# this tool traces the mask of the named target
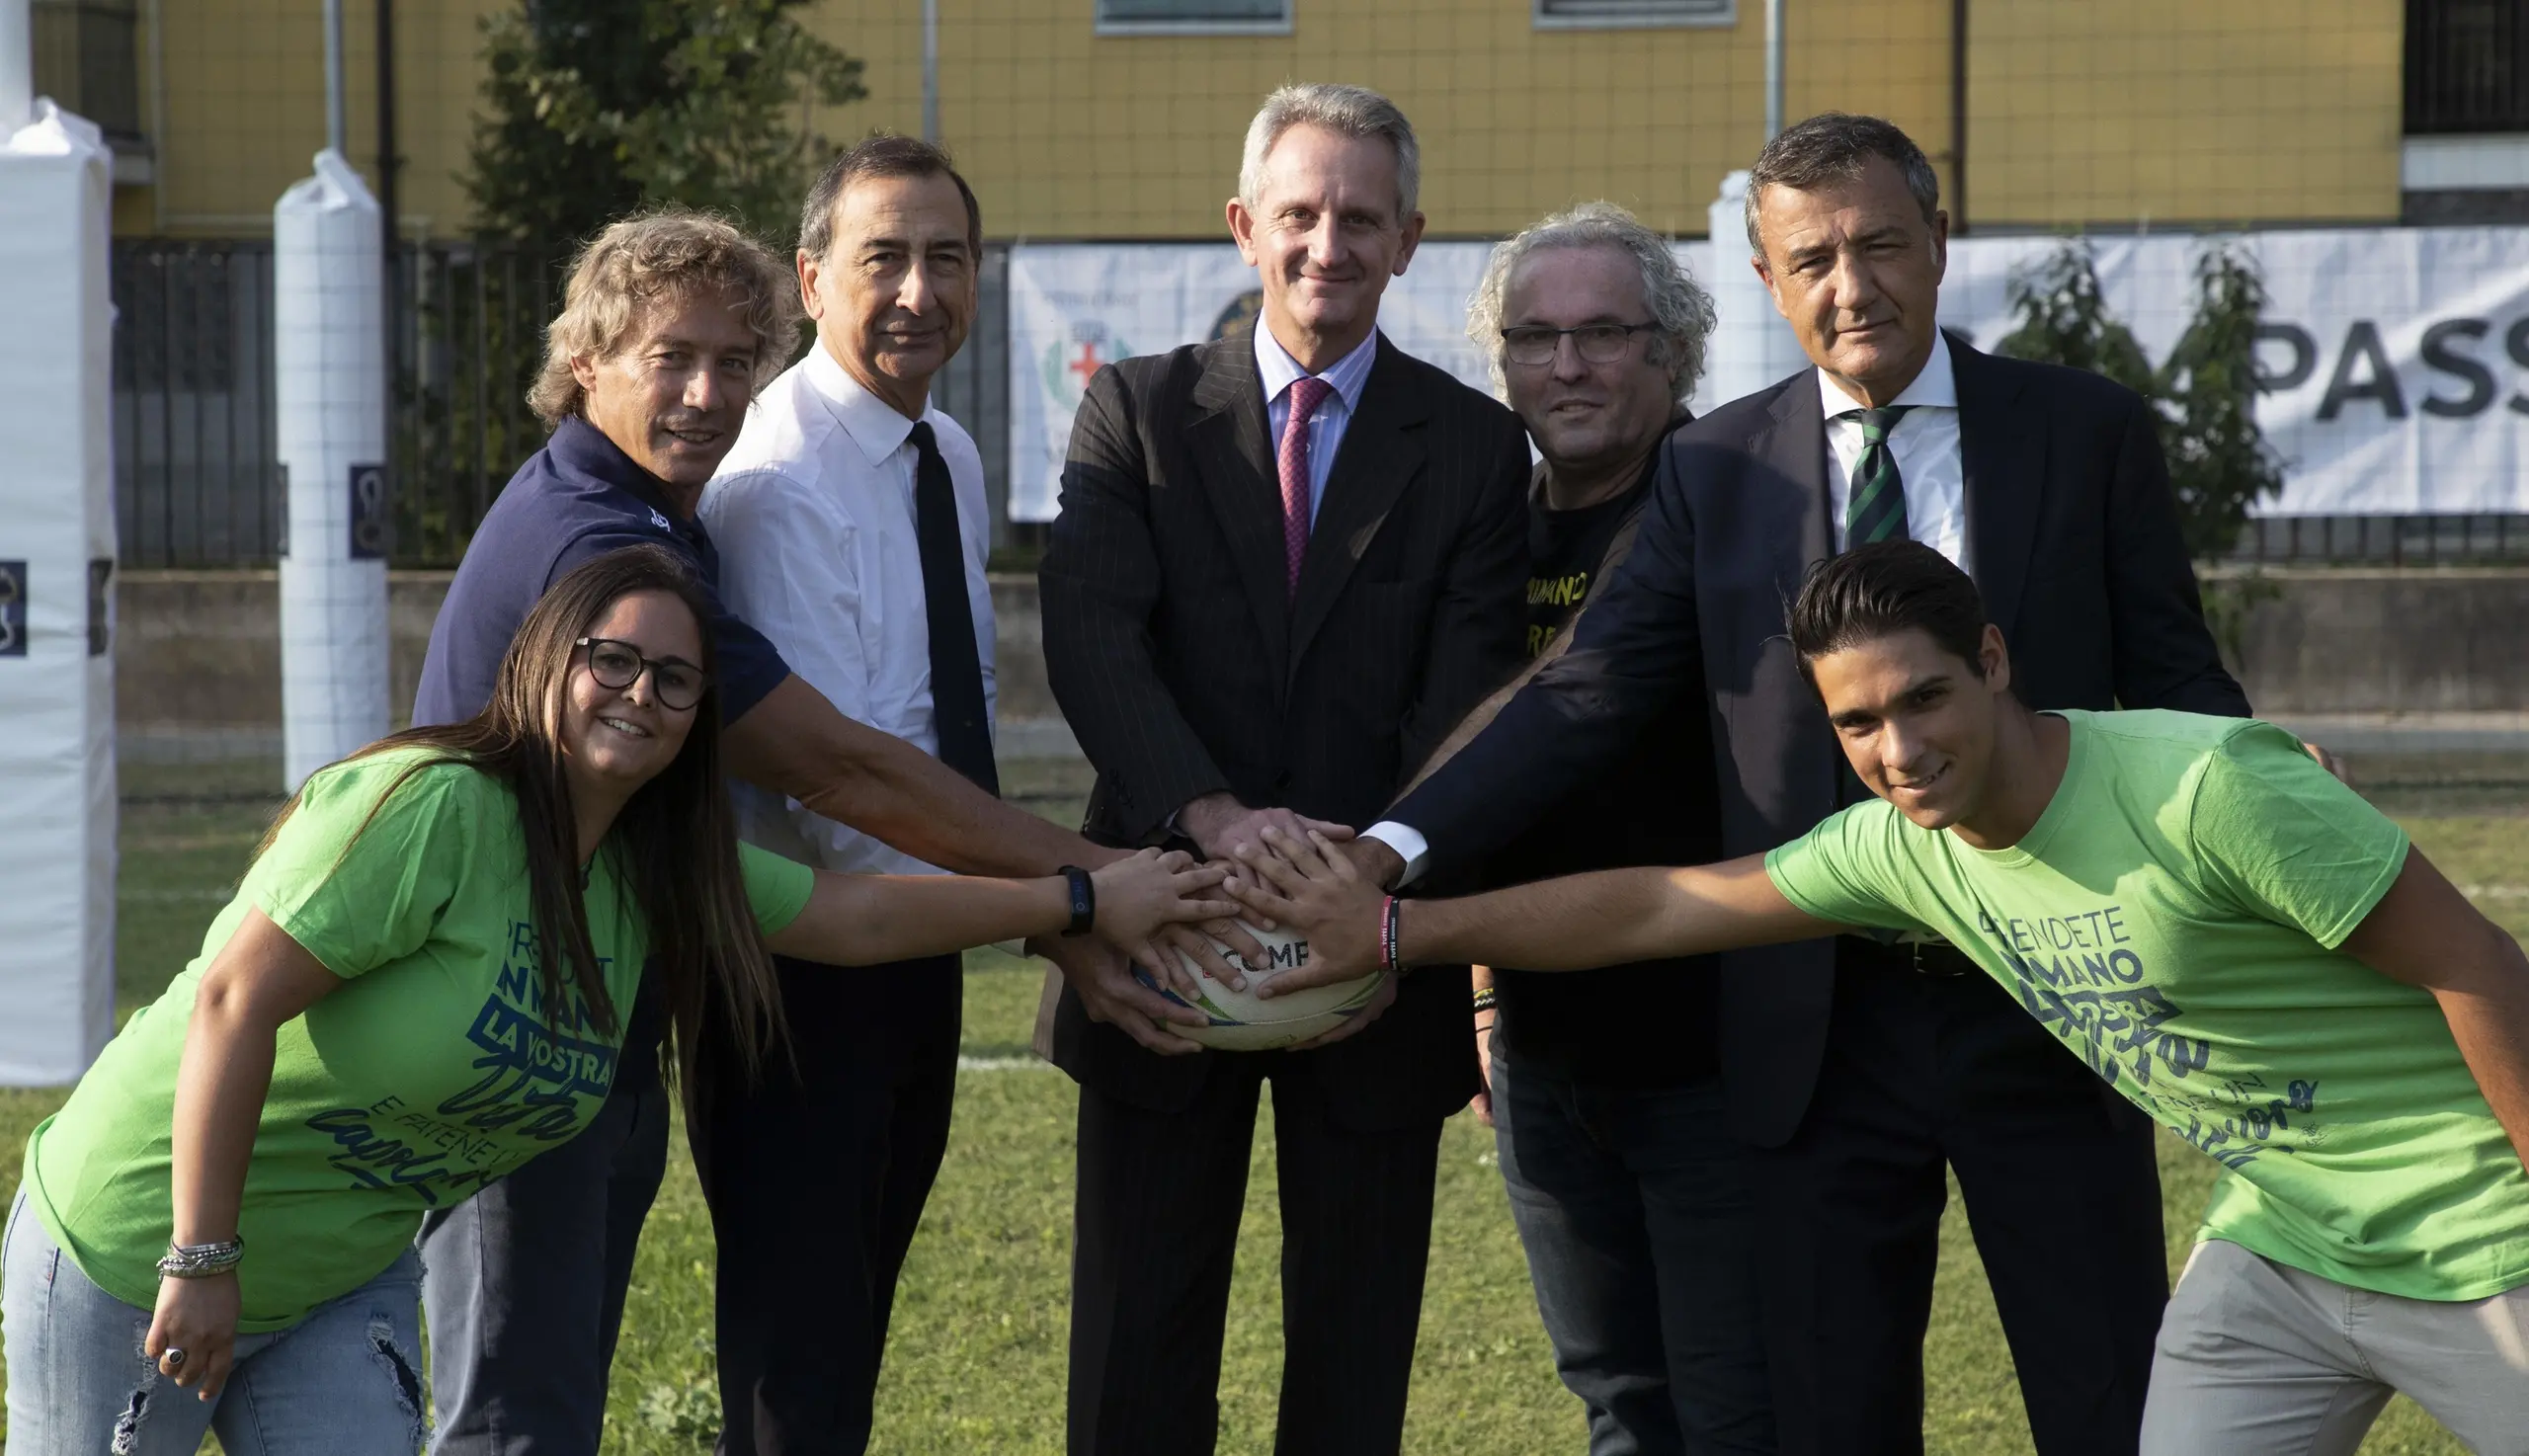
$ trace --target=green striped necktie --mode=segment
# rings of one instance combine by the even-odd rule
[[[1850,549],[1882,541],[1910,539],[1905,495],[1899,464],[1887,442],[1897,423],[1912,407],[1894,406],[1846,411],[1836,417],[1859,421],[1864,446],[1851,476],[1844,547]]]

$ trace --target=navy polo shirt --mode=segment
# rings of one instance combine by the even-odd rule
[[[462,722],[488,704],[501,663],[517,630],[539,597],[571,569],[609,550],[645,543],[662,545],[686,558],[697,573],[714,614],[705,626],[714,640],[722,721],[734,723],[791,673],[774,646],[759,632],[724,609],[716,594],[720,560],[700,523],[676,517],[659,482],[588,422],[570,417],[555,430],[547,445],[518,469],[471,539],[433,628],[412,715],[416,726]]]

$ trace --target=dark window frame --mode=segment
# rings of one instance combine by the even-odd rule
[[[1739,0],[1531,0],[1531,23],[1534,30],[1594,30],[1703,28],[1728,28],[1738,24]]]
[[[2404,129],[2407,135],[2529,133],[2529,11],[2516,0],[2407,0],[2404,71]]]
[[[1176,17],[1162,14],[1116,15],[1109,13],[1119,0],[1095,0],[1095,31],[1100,36],[1260,36],[1292,34],[1296,0],[1278,0],[1275,15],[1220,13],[1239,10],[1256,11],[1264,7],[1237,0],[1161,0],[1157,6],[1143,0],[1146,9],[1182,9],[1195,13]],[[1131,6],[1131,0],[1120,0],[1121,4]]]

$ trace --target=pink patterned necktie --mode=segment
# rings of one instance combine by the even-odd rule
[[[1311,529],[1311,475],[1309,453],[1309,424],[1316,411],[1335,390],[1333,385],[1316,376],[1302,376],[1289,386],[1289,413],[1279,442],[1277,464],[1282,506],[1288,593],[1294,597]]]

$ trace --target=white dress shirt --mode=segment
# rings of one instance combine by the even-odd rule
[[[1934,347],[1919,373],[1890,404],[1912,407],[1890,433],[1888,444],[1897,461],[1906,498],[1909,535],[1935,548],[1964,571],[1969,569],[1959,413],[1949,344],[1936,331]],[[1859,419],[1837,419],[1838,414],[1865,407],[1821,367],[1814,371],[1821,397],[1830,467],[1827,471],[1832,534],[1838,550],[1843,549],[1852,479],[1864,447]],[[1428,838],[1410,826],[1387,819],[1362,832],[1397,851],[1405,865],[1399,884],[1409,883],[1421,873],[1428,853]]]
[[[1935,331],[1935,345],[1918,374],[1890,404],[1912,407],[1889,434],[1888,445],[1895,456],[1906,497],[1909,537],[1931,546],[1963,570],[1972,570],[1968,554],[1959,411],[1948,340]],[[1864,448],[1860,420],[1837,418],[1838,414],[1867,407],[1822,369],[1816,371],[1832,468],[1827,470],[1832,533],[1839,551],[1844,547],[1852,479]]]
[[[908,438],[914,423],[853,379],[820,343],[757,397],[739,440],[702,495],[698,513],[721,554],[720,596],[730,610],[768,636],[797,675],[847,716],[936,754],[927,602],[918,546],[914,494],[918,452]],[[924,873],[935,868],[759,785],[733,780],[730,786],[743,839],[807,864],[842,872]],[[979,451],[967,433],[936,407],[925,410],[952,481],[988,718],[996,700],[994,609],[985,574],[990,517]]]
[[[1335,389],[1320,405],[1308,425],[1310,491],[1310,520],[1314,523],[1334,461],[1350,419],[1356,411],[1375,357],[1376,332],[1317,375]],[[1290,386],[1308,373],[1274,339],[1264,318],[1258,317],[1253,330],[1256,360],[1267,407],[1270,448],[1277,452],[1290,411]]]

